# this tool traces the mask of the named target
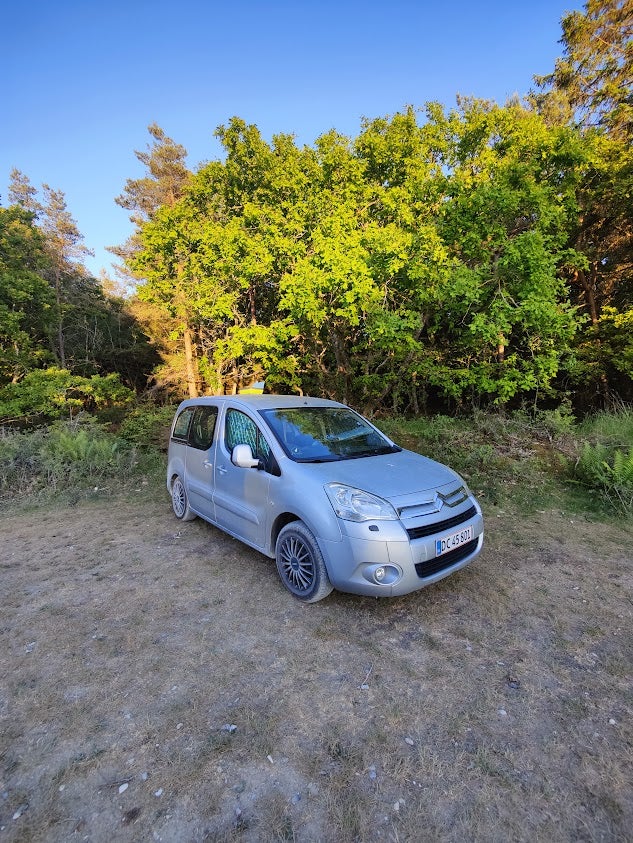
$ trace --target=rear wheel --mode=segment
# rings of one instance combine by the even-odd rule
[[[302,521],[288,523],[280,532],[276,544],[276,563],[278,572],[284,586],[298,599],[307,603],[316,602],[326,597],[333,589],[329,580],[322,554],[312,533]]]
[[[195,519],[196,515],[189,508],[188,500],[184,484],[178,475],[173,479],[171,489],[172,505],[174,513],[179,520],[188,521]]]

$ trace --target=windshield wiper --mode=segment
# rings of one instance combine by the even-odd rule
[[[370,449],[350,455],[353,457],[363,457],[389,454],[401,452],[402,448],[396,445],[386,445],[378,448]]]
[[[333,455],[329,456],[315,458],[311,457],[293,457],[295,462],[304,463],[322,463],[336,461],[346,458],[338,455]]]

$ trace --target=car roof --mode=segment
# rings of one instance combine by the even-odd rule
[[[326,399],[305,396],[264,394],[239,394],[235,395],[204,396],[183,401],[179,407],[179,411],[190,406],[199,406],[225,404],[230,404],[234,406],[241,406],[257,410],[272,409],[284,409],[304,407],[346,407],[342,403]]]

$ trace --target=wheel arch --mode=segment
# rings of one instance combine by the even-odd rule
[[[295,521],[303,521],[300,517],[294,513],[289,512],[285,512],[279,514],[275,519],[272,525],[270,539],[270,549],[273,556],[275,555],[275,550],[278,536],[281,531],[286,525]],[[310,529],[309,525],[305,524]]]
[[[289,524],[295,522],[301,522],[311,533],[321,552],[325,566],[329,576],[331,576],[331,568],[330,559],[323,549],[319,534],[312,523],[294,512],[287,511],[277,515],[271,527],[270,540],[270,554],[271,558],[275,558],[276,554],[276,546],[278,537],[282,529]]]
[[[166,483],[169,493],[171,493],[174,480],[178,475],[183,482],[185,482],[185,464],[183,459],[179,455],[169,460],[166,472]]]

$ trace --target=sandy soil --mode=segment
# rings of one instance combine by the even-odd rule
[[[485,551],[475,564],[437,585],[404,598],[380,601],[334,593],[322,603],[304,607],[281,588],[273,563],[198,520],[184,525],[174,520],[166,496],[139,495],[5,514],[0,524],[0,841],[226,841],[630,840],[633,823],[632,635],[633,531],[630,524],[600,524],[554,511],[527,518],[489,508]]]

